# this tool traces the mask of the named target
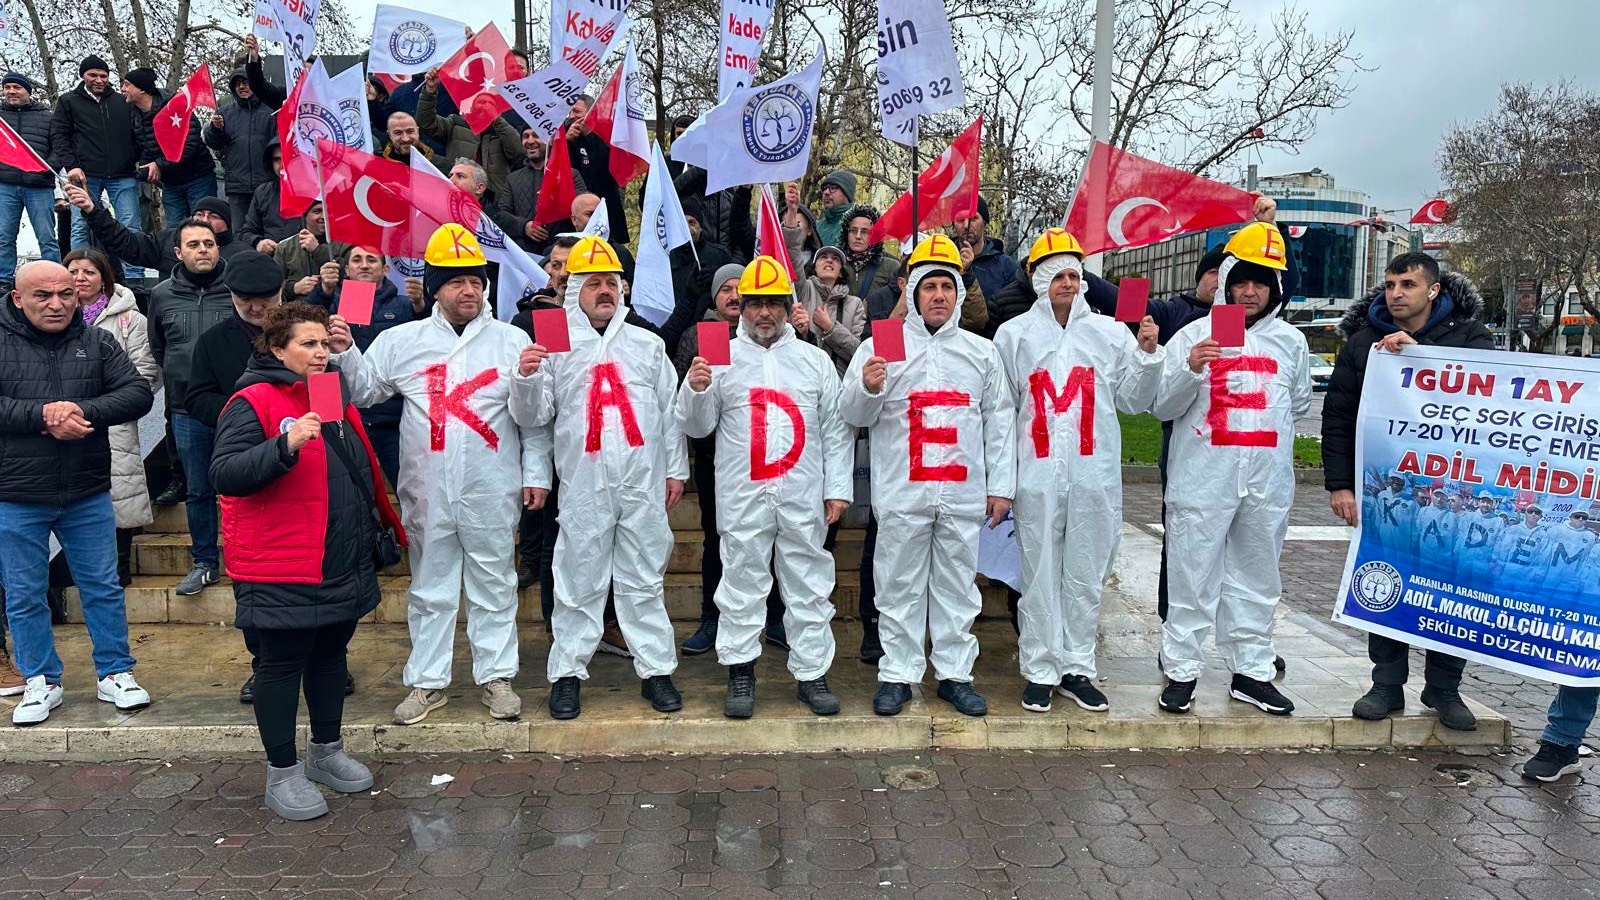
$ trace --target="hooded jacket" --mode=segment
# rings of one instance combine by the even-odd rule
[[[137,421],[109,427],[111,455],[111,487],[116,526],[121,529],[141,527],[153,521],[153,512],[141,455]],[[145,383],[154,391],[160,383],[160,369],[150,348],[146,317],[137,310],[134,293],[124,285],[115,285],[107,304],[93,324],[113,336]]]
[[[250,81],[243,67],[235,70],[229,81],[229,90],[234,102],[219,111],[224,127],[218,128],[214,119],[203,131],[204,144],[220,154],[224,169],[225,192],[230,195],[251,195],[260,185],[277,181],[266,149],[277,141],[276,122],[274,112],[256,95],[241,100],[237,87]]]
[[[153,123],[162,108],[173,96],[172,92],[159,91],[153,96],[149,112],[142,111],[133,105],[129,106],[137,148],[137,162],[140,167],[155,162],[159,171],[162,183],[170,185],[184,184],[211,173],[215,165],[202,137],[202,130],[194,121],[191,113],[191,123],[181,156],[178,160],[169,160],[163,153],[155,135]]]
[[[281,180],[276,175],[254,189],[243,223],[237,223],[238,241],[243,249],[254,249],[262,239],[280,241],[296,233],[299,228],[299,218],[285,218],[280,211]],[[279,142],[275,136],[267,144],[262,152],[262,160],[268,171],[272,171],[271,159],[274,152],[279,146]]]
[[[0,118],[23,138],[26,143],[42,157],[48,159],[51,151],[50,140],[51,124],[53,116],[49,106],[37,100],[30,100],[18,108],[0,102]],[[0,164],[0,183],[13,184],[36,188],[53,188],[54,178],[50,172],[25,172],[12,166]]]
[[[1355,465],[1356,426],[1366,365],[1374,343],[1398,329],[1386,305],[1383,287],[1377,286],[1347,312],[1338,327],[1347,337],[1338,355],[1325,397],[1322,417],[1323,455],[1325,486],[1328,491],[1355,490],[1359,485]],[[1440,278],[1441,290],[1427,324],[1410,335],[1421,345],[1494,350],[1493,338],[1477,317],[1483,304],[1480,294],[1468,279],[1456,272],[1442,272]]]
[[[157,361],[162,367],[168,407],[172,413],[187,413],[186,402],[195,348],[204,332],[237,316],[230,292],[224,281],[226,261],[219,261],[214,279],[205,287],[193,281],[187,269],[181,266],[176,267],[170,277],[156,285],[151,291],[148,309],[151,348]]]
[[[111,490],[110,427],[136,421],[151,408],[154,394],[109,331],[86,326],[77,311],[63,333],[47,334],[32,326],[18,306],[8,302],[0,316],[0,502],[63,505]],[[44,431],[43,406],[61,400],[76,402],[95,429],[83,439],[60,441]]]
[[[51,122],[49,163],[55,168],[81,168],[86,175],[97,178],[133,177],[136,155],[132,111],[122,94],[111,88],[97,101],[81,81],[77,87],[59,97]]]
[[[833,327],[824,333],[812,318],[807,338],[814,341],[829,354],[841,376],[845,373],[857,348],[861,344],[866,322],[866,312],[863,299],[851,292],[848,281],[850,266],[843,264],[839,282],[831,287],[825,285],[813,274],[795,285],[797,298],[809,316],[814,317],[819,304],[827,303]]]

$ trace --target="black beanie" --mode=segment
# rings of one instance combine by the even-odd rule
[[[435,299],[436,292],[455,277],[466,275],[475,275],[482,279],[486,288],[488,284],[488,270],[486,265],[466,266],[437,266],[427,262],[424,266],[423,281],[424,296],[430,300]]]
[[[1197,265],[1194,280],[1196,285],[1207,272],[1218,269],[1226,257],[1226,252],[1223,246],[1219,245],[1202,256]]]
[[[205,197],[194,203],[194,212],[205,211],[210,212],[222,218],[231,231],[232,225],[232,210],[230,205],[226,200],[216,197]]]
[[[109,73],[111,68],[102,58],[94,54],[90,54],[81,60],[78,72],[81,77],[90,70],[100,70]]]
[[[7,84],[16,84],[22,87],[31,94],[35,89],[35,85],[28,77],[20,73],[13,71],[8,71],[0,81],[0,85]]]
[[[1220,286],[1224,297],[1229,296],[1228,291],[1231,286],[1247,280],[1268,286],[1270,299],[1266,314],[1270,315],[1283,298],[1279,270],[1241,259],[1234,263],[1227,276],[1227,284]]]
[[[987,224],[990,220],[989,208],[985,199],[980,195],[977,201],[977,213]]]
[[[123,76],[123,81],[131,84],[147,94],[155,95],[159,93],[158,79],[155,70],[145,67],[139,67],[131,70]]]
[[[252,250],[238,252],[229,259],[224,272],[223,281],[232,293],[242,298],[260,298],[274,296],[283,290],[285,276],[284,271],[271,256]]]

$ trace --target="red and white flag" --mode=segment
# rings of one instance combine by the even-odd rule
[[[1456,217],[1453,207],[1444,198],[1437,198],[1424,203],[1416,212],[1410,220],[1409,224],[1431,225],[1453,223]]]
[[[30,145],[4,120],[0,118],[0,163],[27,172],[46,172],[51,171],[50,167],[35,149]]]
[[[790,256],[781,225],[781,221],[770,186],[764,183],[761,187],[756,227],[756,254],[773,257],[783,264],[791,279],[797,278],[797,272]]]
[[[510,109],[510,105],[496,89],[499,84],[526,76],[521,60],[511,49],[495,24],[489,23],[439,68],[440,80],[474,133],[481,133],[489,127],[496,117]]]
[[[1146,159],[1101,142],[1095,143],[1062,226],[1076,237],[1088,255],[1111,249],[1144,246],[1180,233],[1245,222],[1251,218],[1255,197],[1245,190]]]
[[[215,111],[217,107],[213,84],[208,66],[203,64],[157,113],[152,122],[155,137],[164,156],[170,161],[180,160],[189,135],[194,109],[204,108]]]
[[[300,99],[311,71],[310,66],[300,73],[283,106],[275,113],[282,165],[279,175],[280,200],[279,211],[281,216],[292,219],[303,214],[320,193],[316,160],[312,154],[303,149],[298,139],[297,114]]]
[[[609,170],[619,186],[624,186],[649,170],[650,144],[641,100],[643,84],[631,40],[627,46],[622,64],[617,68],[586,116],[585,125],[610,145]]]
[[[408,166],[321,138],[318,142],[329,237],[393,256],[422,257],[429,238],[441,225],[455,221],[473,230],[483,213],[477,201],[447,180],[414,172]]]
[[[562,127],[548,149],[544,175],[536,201],[534,216],[535,223],[541,225],[556,223],[570,218],[573,201],[576,197],[576,189],[566,136],[566,129]]]
[[[927,231],[949,225],[957,219],[970,217],[976,213],[980,182],[980,145],[983,120],[981,116],[955,138],[946,150],[918,176],[918,222],[915,231]],[[872,228],[869,241],[877,243],[889,236],[906,243],[913,233],[911,192],[907,191],[888,207]]]

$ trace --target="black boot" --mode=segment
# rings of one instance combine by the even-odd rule
[[[838,697],[831,692],[824,676],[813,680],[799,682],[797,686],[797,696],[802,702],[806,703],[814,714],[820,716],[832,716],[840,711],[840,702]]]
[[[126,589],[132,582],[131,565],[132,540],[135,533],[135,529],[116,529],[118,563],[117,568],[119,584]]]
[[[1405,699],[1402,686],[1389,684],[1374,684],[1369,691],[1354,703],[1352,713],[1357,718],[1367,720],[1380,720],[1386,718],[1393,713],[1404,709]]]
[[[168,482],[163,491],[154,498],[154,505],[161,507],[171,507],[185,501],[187,493],[186,479],[176,473]]]
[[[724,709],[725,716],[731,718],[750,718],[754,713],[756,679],[754,662],[733,665],[729,667],[729,677]]]
[[[860,649],[860,660],[863,664],[877,665],[884,654],[880,639],[877,619],[862,620],[863,634]]]
[[[1459,731],[1475,731],[1477,723],[1476,717],[1466,705],[1460,695],[1458,689],[1426,686],[1421,693],[1421,700],[1424,705],[1437,711],[1439,722],[1447,728]]]

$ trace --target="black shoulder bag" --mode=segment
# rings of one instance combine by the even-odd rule
[[[377,508],[370,481],[361,477],[361,471],[349,454],[342,435],[344,426],[340,423],[341,438],[328,442],[340,458],[365,501],[371,517],[375,534],[372,551],[376,568],[382,570],[398,564],[402,558],[402,551],[395,530],[383,522]]]

